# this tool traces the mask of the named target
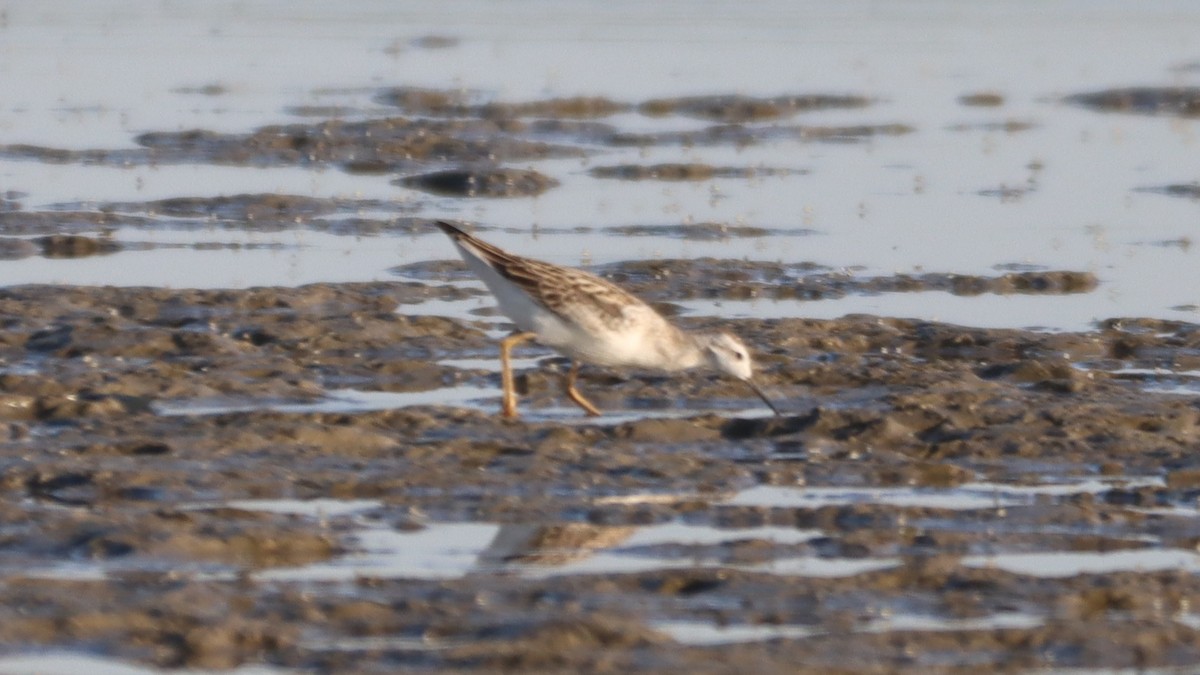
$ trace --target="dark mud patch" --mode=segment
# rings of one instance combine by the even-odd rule
[[[806,94],[766,98],[725,95],[652,100],[639,103],[620,102],[600,97],[575,97],[516,102],[497,101],[479,92],[395,87],[376,93],[378,103],[400,109],[406,117],[379,115],[377,110],[350,110],[343,107],[306,106],[286,111],[312,120],[265,126],[240,134],[201,129],[148,131],[136,137],[137,148],[103,149],[68,149],[26,144],[0,145],[0,157],[54,164],[70,163],[128,167],[183,163],[265,167],[291,166],[314,167],[330,166],[358,174],[412,174],[489,164],[493,165],[595,155],[604,147],[699,145],[745,145],[783,140],[846,142],[912,132],[911,127],[896,123],[837,126],[773,124],[810,110],[862,108],[873,103],[871,98],[853,95]],[[633,112],[659,117],[683,117],[685,129],[644,134],[626,131],[600,120]],[[694,118],[714,123],[705,129],[694,130]]]
[[[381,103],[399,108],[407,114],[449,117],[478,117],[484,119],[509,119],[529,117],[568,119],[585,119],[606,117],[631,110],[633,106],[602,97],[582,97],[560,98],[522,102],[506,102],[484,101],[483,94],[458,90],[443,90],[403,87],[381,91],[375,98]]]
[[[719,167],[703,164],[668,164],[598,166],[589,170],[589,175],[598,178],[629,180],[692,181],[703,181],[718,178],[747,178],[794,175],[805,175],[808,171],[799,169],[786,169],[763,167]]]
[[[1176,184],[1137,188],[1135,191],[1139,192],[1200,200],[1200,183],[1190,183],[1188,184]]]
[[[1076,94],[1065,97],[1064,102],[1102,112],[1110,112],[1191,117],[1200,116],[1200,88],[1192,87],[1127,87]]]
[[[361,122],[327,121],[266,127],[244,134],[197,130],[144,133],[135,139],[142,148],[113,150],[67,150],[27,145],[0,146],[0,155],[49,163],[104,164],[122,166],[173,163],[198,163],[245,166],[344,166],[361,172],[365,166],[377,170],[409,170],[433,163],[498,161],[522,161],[583,155],[578,148],[519,138],[518,130],[484,120],[417,120],[386,118]]]
[[[505,198],[537,196],[558,185],[558,181],[533,170],[506,168],[482,168],[478,169],[451,169],[401,178],[395,184],[444,196]]]
[[[642,296],[658,299],[659,291],[664,291],[662,299],[725,298],[826,299],[855,294],[943,291],[956,295],[970,296],[986,294],[1066,294],[1091,292],[1098,286],[1098,279],[1092,273],[1056,270],[1036,270],[1011,272],[995,277],[941,273],[868,277],[839,273],[808,263],[783,263],[727,261],[703,258],[688,260],[653,260],[631,261],[602,266],[597,272]]]
[[[329,672],[594,670],[795,672],[795,668],[923,672],[961,661],[996,669],[1191,667],[1200,662],[1200,633],[1193,627],[1200,586],[1190,564],[1200,533],[1193,511],[1200,477],[1198,396],[1148,394],[1146,374],[1200,369],[1200,326],[1179,322],[1115,318],[1084,334],[978,329],[859,315],[831,321],[687,319],[688,328],[733,328],[754,348],[761,383],[786,412],[782,417],[686,411],[761,408],[749,389],[707,373],[672,376],[585,368],[579,386],[606,411],[641,411],[633,420],[544,413],[562,407],[559,358],[519,367],[522,421],[498,420],[495,370],[446,367],[439,360],[495,358],[495,343],[474,322],[415,314],[423,301],[474,294],[451,286],[398,282],[219,291],[50,287],[0,289],[0,533],[0,650],[82,649],[163,667],[230,668],[247,663]],[[217,394],[267,401],[277,397],[319,398],[332,386],[419,392],[472,385],[486,391],[482,405],[432,405],[417,401],[390,409],[291,412],[263,407],[212,414],[157,415],[158,404]],[[648,296],[669,297],[683,281],[718,296],[729,275],[750,280],[796,273],[790,266],[634,267],[621,271]],[[398,554],[451,545],[430,564],[370,564],[387,540]],[[442,527],[482,528],[472,540],[443,536]],[[351,514],[335,508],[342,502],[364,504]],[[349,569],[332,579],[305,573]]]
[[[48,258],[77,258],[116,253],[127,248],[129,244],[102,237],[98,238],[80,235],[56,234],[26,239],[11,237],[0,237],[0,260],[13,260],[38,255]]]
[[[620,147],[686,146],[746,146],[787,140],[817,142],[862,142],[879,136],[899,136],[913,133],[916,129],[906,124],[893,123],[876,125],[759,125],[727,124],[713,125],[696,131],[673,131],[644,133],[628,132],[616,132],[608,140],[609,144]]]
[[[96,209],[94,205],[89,205],[91,210],[85,210],[83,205],[65,205],[61,208],[35,211],[16,210],[5,212],[0,210],[0,233],[9,236],[39,235],[48,237],[78,234],[84,235],[123,226],[128,227],[153,226],[156,221],[152,218],[137,215],[116,213]]]
[[[225,95],[229,92],[229,88],[225,85],[218,83],[211,83],[203,85],[178,87],[172,90],[172,93],[191,95],[196,95],[213,97]]]
[[[763,98],[738,95],[719,95],[655,99],[637,103],[620,102],[601,97],[573,97],[521,102],[484,101],[484,96],[477,92],[424,89],[403,87],[384,91],[376,96],[379,102],[399,108],[408,114],[499,119],[538,117],[568,119],[602,118],[633,111],[652,117],[680,116],[725,123],[745,123],[788,118],[803,112],[834,109],[859,109],[870,105],[875,101],[869,97],[853,95],[807,94]]]
[[[263,289],[247,294],[221,291],[117,290],[55,290],[49,287],[19,287],[0,290],[0,310],[5,318],[3,344],[21,351],[6,353],[2,363],[23,366],[1,375],[6,406],[0,414],[9,419],[44,420],[120,416],[149,410],[157,403],[221,397],[302,400],[318,397],[324,389],[342,388],[360,381],[372,381],[384,391],[411,391],[449,386],[464,375],[456,369],[429,368],[424,359],[439,352],[436,325],[446,320],[397,312],[396,308],[433,298],[452,299],[472,296],[473,292],[447,286],[431,287],[415,283],[349,287],[311,286],[298,289]],[[111,304],[98,306],[87,299],[105,295]],[[358,297],[357,303],[342,303],[346,291]],[[477,348],[488,343],[477,333]]]
[[[16,260],[25,258],[36,255],[40,252],[40,248],[33,242],[27,239],[11,237],[0,237],[0,260]]]
[[[1151,241],[1146,243],[1146,245],[1162,248],[1175,248],[1185,252],[1190,250],[1193,245],[1193,241],[1187,237],[1180,237],[1182,238]]]
[[[976,194],[985,197],[996,198],[1003,202],[1015,202],[1036,191],[1036,185],[1025,184],[1023,185],[1002,185],[995,187],[985,188],[977,191]]]
[[[272,193],[244,194],[203,198],[183,197],[153,201],[142,204],[106,204],[104,209],[114,211],[143,210],[151,214],[180,218],[195,218],[236,220],[290,220],[313,217],[332,213],[338,209],[338,204],[333,200]]]
[[[862,125],[747,125],[740,123],[719,124],[696,130],[646,133],[628,132],[606,125],[565,123],[560,120],[526,122],[519,119],[426,119],[386,118],[363,122],[325,121],[266,127],[247,133],[226,133],[204,130],[148,132],[135,139],[142,148],[73,150],[25,144],[0,145],[0,157],[47,163],[128,166],[195,163],[240,166],[335,166],[352,173],[374,174],[409,172],[434,165],[532,161],[587,156],[595,151],[588,146],[639,147],[664,146],[743,146],[787,140],[811,142],[858,142],[881,136],[905,135],[914,131],[913,127],[897,123]]]
[[[71,250],[70,242],[76,242],[82,251],[93,249],[85,240],[94,241],[95,253],[114,252],[123,248],[169,247],[171,244],[142,244],[108,238],[105,234],[119,228],[187,230],[210,230],[214,228],[242,231],[283,231],[301,229],[351,235],[418,234],[431,231],[427,220],[410,215],[419,206],[403,201],[312,197],[274,193],[247,193],[212,197],[182,197],[142,202],[108,202],[97,204],[63,204],[39,211],[0,212],[0,235],[8,235],[6,247],[16,252],[29,248],[16,242],[16,238],[35,234],[41,237],[25,239],[35,250],[57,254]],[[226,246],[230,244],[195,242],[195,247]]]
[[[526,160],[580,155],[578,150],[515,138],[501,125],[486,121],[459,120],[447,121],[388,118],[357,122],[324,121],[312,124],[299,124],[265,127],[249,134],[221,134],[201,131],[146,133],[136,139],[154,155],[164,155],[165,160],[244,164],[266,163],[276,165],[376,162],[396,166],[408,166],[431,162],[499,160]]]
[[[433,50],[444,49],[448,49],[456,47],[460,44],[460,39],[456,37],[445,35],[431,34],[414,38],[408,43],[415,48]]]
[[[633,225],[607,228],[606,232],[627,236],[657,236],[674,237],[692,240],[719,240],[744,237],[786,236],[808,236],[815,233],[810,230],[782,230],[746,225],[715,222],[701,222],[670,225]]]
[[[815,94],[761,98],[733,95],[704,96],[656,99],[639,104],[638,109],[642,114],[653,117],[678,115],[726,123],[739,123],[788,118],[803,112],[834,109],[854,109],[866,107],[875,101],[867,97],[851,95],[828,95]]]
[[[32,242],[39,247],[42,255],[47,258],[76,258],[115,253],[124,247],[121,243],[108,239],[89,237],[77,235],[50,235],[33,239]]]
[[[1003,106],[1006,101],[1005,96],[1000,93],[992,91],[983,91],[964,94],[958,98],[959,105],[970,107],[974,107],[993,108]]]
[[[1032,121],[1009,119],[1010,120],[959,123],[947,126],[947,131],[964,132],[977,131],[1006,133],[1010,134],[1027,131],[1037,128],[1038,124]]]
[[[475,278],[462,260],[436,260],[434,261],[423,261],[394,267],[389,269],[389,273],[410,279],[425,281],[457,281]]]

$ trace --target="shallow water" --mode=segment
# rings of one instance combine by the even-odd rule
[[[761,486],[742,491],[730,503],[739,505],[817,508],[823,506],[856,503],[886,504],[900,507],[915,506],[954,510],[988,509],[1036,503],[1040,497],[1101,493],[1116,484],[1125,487],[1155,486],[1162,485],[1161,479],[1154,477],[1109,481],[1091,480],[1076,483],[1018,486],[982,483],[967,483],[951,489],[904,487],[887,488],[871,487],[857,488]]]
[[[682,621],[655,622],[654,627],[665,632],[680,644],[703,645],[714,645],[782,639],[803,639],[831,632],[819,627],[788,625],[721,625]],[[955,631],[998,630],[1037,627],[1045,622],[1041,617],[1015,612],[1011,612],[986,617],[953,620],[917,615],[894,615],[865,622],[851,629],[855,632],[924,631]]]
[[[684,7],[673,3],[557,4],[526,2],[505,5],[367,2],[334,9],[315,2],[162,6],[141,0],[83,8],[55,2],[6,9],[0,73],[10,104],[0,108],[1,140],[69,148],[129,148],[142,131],[198,128],[236,132],[295,119],[295,106],[338,106],[349,120],[396,113],[371,100],[375,89],[396,84],[474,91],[483,100],[512,101],[575,95],[606,96],[618,101],[698,94],[860,93],[877,100],[864,108],[801,113],[805,124],[903,123],[916,132],[857,143],[782,141],[747,146],[610,148],[589,161],[553,159],[532,163],[564,184],[536,199],[478,200],[430,198],[390,185],[386,176],[353,175],[324,167],[144,166],[73,165],[0,158],[0,176],[26,208],[259,192],[384,200],[424,217],[457,217],[503,228],[492,239],[514,250],[568,264],[647,258],[711,256],[814,263],[872,274],[923,271],[987,274],[997,265],[1025,264],[1093,272],[1102,280],[1098,290],[1081,296],[940,298],[901,294],[737,308],[701,307],[708,313],[826,317],[864,311],[977,325],[1078,329],[1099,318],[1134,315],[1195,319],[1200,278],[1189,247],[1195,205],[1190,200],[1140,192],[1136,189],[1190,181],[1196,122],[1190,119],[1097,113],[1063,105],[1054,97],[1111,86],[1196,83],[1191,35],[1200,10],[1181,0],[1144,8],[1071,0],[1042,3],[905,3],[882,10],[866,1],[839,4],[771,2],[746,13],[718,3]],[[313,232],[242,233],[189,231],[174,241],[278,243],[278,251],[154,250],[67,261],[4,261],[1,281],[221,287],[387,279],[390,265],[454,256],[451,248],[437,236],[320,236]],[[677,183],[593,179],[585,174],[590,163],[693,161],[721,165],[805,169],[807,174]],[[781,234],[703,242],[669,237],[613,237],[609,227],[691,221],[759,225]],[[623,113],[602,121],[636,132],[699,128],[701,121]],[[963,107],[960,95],[993,91],[1004,98],[998,107]],[[135,64],[140,80],[132,91],[116,78]],[[118,227],[115,237],[136,240],[158,235]],[[434,49],[419,41],[430,34],[450,39]],[[555,234],[531,234],[530,227],[559,228]],[[199,47],[183,55],[176,47],[185,41]]]
[[[363,391],[348,389],[326,391],[323,397],[310,401],[266,400],[259,398],[216,398],[165,402],[154,406],[155,413],[162,415],[215,415],[236,412],[267,410],[290,413],[353,412],[396,409],[417,405],[468,405],[483,408],[483,401],[495,398],[495,390],[469,386],[463,386],[430,391],[400,392]],[[494,409],[497,404],[490,404],[487,408]]]
[[[164,672],[162,669],[141,667],[115,659],[82,653],[62,652],[38,653],[0,657],[0,671],[8,675],[74,675],[80,673],[88,673],[92,675],[153,675]],[[187,675],[206,675],[220,672],[230,675],[277,675],[291,671],[284,669],[261,666],[246,666],[228,670],[204,670],[192,669],[171,671]]]
[[[398,578],[459,578],[469,574],[512,573],[534,577],[551,575],[636,573],[675,568],[724,567],[786,576],[845,577],[897,566],[901,562],[893,557],[849,559],[819,555],[783,555],[765,562],[737,563],[713,556],[713,551],[743,541],[762,541],[778,547],[793,546],[834,534],[820,530],[779,527],[720,527],[673,522],[637,527],[598,527],[582,524],[427,523],[415,531],[397,531],[372,519],[360,520],[353,549],[348,555],[305,567],[260,571],[255,576],[267,581],[347,581],[361,577]],[[596,500],[600,503],[632,505],[695,499],[732,506],[818,509],[824,507],[864,505],[956,511],[1004,509],[1017,506],[1045,505],[1083,495],[1099,495],[1115,486],[1129,489],[1163,484],[1160,479],[1116,478],[1036,485],[967,484],[951,488],[903,488],[753,487],[728,496],[626,495]],[[1200,569],[1200,556],[1187,550],[1148,548],[1112,552],[1064,550],[1033,552],[996,552],[962,557],[960,564],[1040,577],[1059,577],[1127,571],[1184,570]],[[320,518],[366,514],[383,505],[371,500],[342,501],[325,499],[310,501],[278,500],[230,502],[231,507]],[[1156,539],[1148,536],[1143,543],[1153,545]],[[692,550],[690,555],[677,555],[679,550]]]

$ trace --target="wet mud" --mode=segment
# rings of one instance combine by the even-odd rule
[[[730,95],[718,95],[649,100],[637,108],[644,114],[652,116],[681,115],[726,123],[785,118],[804,112],[817,110],[862,108],[869,105],[874,101],[864,96],[816,95],[788,96],[769,98],[758,98]]]
[[[520,197],[535,196],[559,185],[559,181],[532,170],[506,169],[489,169],[480,170],[454,169],[407,177],[396,180],[398,184],[445,196],[472,197]]]
[[[1066,294],[1092,292],[1099,282],[1093,273],[1061,270],[1028,270],[1010,271],[994,277],[940,273],[904,274],[871,277],[844,270],[834,270],[810,263],[772,263],[698,258],[627,261],[599,267],[601,274],[642,296],[684,299],[707,298],[738,299],[827,299],[859,294],[942,291],[963,296],[987,294]],[[679,225],[683,238],[711,238],[737,236],[762,236],[768,230],[727,228],[705,224]],[[630,228],[624,231],[630,234],[659,233],[661,229]]]
[[[877,136],[907,134],[914,129],[898,122],[843,126],[783,123],[804,112],[824,109],[869,107],[874,101],[862,96],[802,95],[763,99],[739,96],[695,97],[628,103],[592,97],[511,102],[488,101],[478,92],[401,88],[378,93],[376,100],[407,115],[363,120],[339,119],[363,114],[356,110],[299,109],[293,112],[305,116],[335,115],[333,119],[268,126],[246,133],[224,133],[200,129],[146,132],[136,138],[137,148],[76,150],[24,144],[0,145],[0,157],[44,162],[132,166],[189,163],[268,167],[281,166],[333,166],[352,173],[394,173],[424,190],[431,184],[437,194],[467,194],[470,190],[444,187],[465,181],[425,177],[431,167],[448,172],[444,165],[459,165],[448,171],[505,172],[525,169],[504,165],[554,158],[591,156],[609,147],[668,145],[749,145],[783,139],[810,140],[816,142],[854,142]],[[707,120],[710,126],[649,133],[629,133],[600,120],[631,111],[653,117]],[[477,190],[472,196],[536,195],[554,185],[552,178],[522,182],[539,189]]]
[[[801,175],[807,172],[801,169],[783,169],[764,167],[716,167],[704,164],[686,164],[622,165],[593,167],[589,172],[593,177],[627,180],[694,181],[702,181],[717,178],[748,178],[789,175]]]
[[[796,672],[946,669],[963,657],[1001,669],[1074,666],[1158,667],[1200,662],[1200,633],[1187,620],[1200,595],[1200,582],[1187,572],[1123,570],[1045,576],[969,562],[983,554],[1054,552],[1101,555],[1194,550],[1200,530],[1186,513],[1200,495],[1200,407],[1195,396],[1146,392],[1200,370],[1200,326],[1160,321],[1112,320],[1085,334],[987,330],[900,319],[744,320],[737,329],[757,353],[762,383],[786,413],[781,418],[759,415],[753,394],[715,376],[585,370],[580,385],[603,410],[636,410],[635,418],[586,420],[564,409],[557,379],[566,364],[543,350],[518,374],[526,420],[498,419],[498,372],[480,363],[495,358],[495,323],[421,315],[422,302],[476,297],[478,291],[442,282],[397,282],[222,291],[25,286],[0,289],[1,508],[5,582],[0,588],[0,645],[74,646],[164,667],[227,668],[252,661],[329,672],[388,672],[398,668],[547,671],[599,669]],[[275,581],[269,572],[337,562],[359,550],[364,519],[399,536],[417,536],[444,523],[498,523],[502,532],[468,572],[437,579],[359,572],[342,581]],[[828,488],[956,493],[981,482],[997,486],[995,502],[961,506],[855,499],[838,504],[747,499],[758,491]],[[286,406],[322,400],[336,391],[435,392],[475,386],[479,398],[466,406],[420,403],[379,410],[307,411]],[[631,262],[611,271],[651,300],[676,296],[690,268],[671,276]],[[279,513],[255,508],[256,499],[374,503],[357,515]],[[707,293],[785,272],[694,260],[695,275],[708,271]],[[714,542],[634,543],[638,531],[675,523],[728,533]],[[643,571],[570,573],[570,567],[611,551],[656,564]],[[1009,504],[1003,492],[1091,480],[1098,486]],[[864,569],[830,576],[785,572],[795,558]],[[763,634],[761,639],[689,639],[688,626]],[[721,328],[715,317],[678,318],[690,328]],[[765,531],[810,534],[788,540]],[[448,281],[464,272],[446,262]],[[928,627],[904,628],[915,615]]]
[[[1192,87],[1125,87],[1071,95],[1064,98],[1067,103],[1105,112],[1149,114],[1185,117],[1193,117],[1200,116],[1200,88]]]
[[[1200,183],[1192,183],[1188,184],[1176,184],[1139,188],[1138,191],[1142,192],[1160,194],[1170,196],[1181,197],[1200,200]]]
[[[1005,96],[999,92],[989,91],[981,91],[961,95],[958,100],[961,105],[969,107],[973,107],[994,108],[1003,106],[1005,102]]]

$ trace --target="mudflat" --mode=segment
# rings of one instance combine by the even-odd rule
[[[226,668],[249,662],[323,671],[600,669],[794,672],[904,670],[971,661],[1004,668],[1172,665],[1200,660],[1192,607],[1200,586],[1194,575],[1200,415],[1194,396],[1158,392],[1200,365],[1200,331],[1193,325],[1153,320],[1114,320],[1087,334],[992,330],[869,316],[741,321],[736,328],[757,352],[762,381],[787,414],[778,418],[758,414],[752,393],[714,375],[672,376],[585,369],[580,387],[618,419],[584,419],[560,398],[557,357],[541,350],[520,375],[525,420],[501,420],[489,323],[419,314],[424,303],[472,293],[445,283],[411,281],[214,291],[27,286],[0,289],[1,519],[6,559],[0,594],[0,644],[99,649],[108,655],[167,667]],[[466,391],[455,405],[364,406],[344,392],[438,395]],[[369,556],[405,550],[407,536],[431,556],[373,568]],[[645,298],[666,301],[673,281],[645,274],[637,284]],[[727,262],[707,288],[716,295],[741,286],[717,278],[740,272]],[[438,567],[440,546],[467,559]],[[689,316],[683,325],[713,327],[721,319]]]
[[[924,107],[947,44],[975,44],[974,28],[930,51],[918,43],[913,70],[872,70],[898,56],[823,55],[908,98],[817,92],[772,81],[773,95],[734,94],[741,82],[703,82],[715,95],[498,97],[506,82],[438,88],[375,85],[299,98],[310,103],[253,115],[287,120],[240,128],[238,82],[194,85],[171,92],[169,122],[105,143],[2,140],[0,160],[17,178],[0,193],[0,657],[66,653],[166,669],[264,668],[270,672],[1038,672],[1062,669],[1189,669],[1200,663],[1200,453],[1200,325],[1172,319],[1196,315],[1187,275],[1191,230],[1171,220],[1199,193],[1193,175],[1161,169],[1190,140],[1200,98],[1194,86],[1077,87],[1073,81],[1110,68],[1061,58],[1068,25],[1017,18],[1020,54],[1052,42],[1057,52],[1005,77],[1016,91],[993,91],[969,65],[949,69],[947,108]],[[714,375],[583,370],[579,386],[607,415],[585,419],[558,391],[565,362],[537,346],[518,354],[522,419],[500,420],[496,339],[507,327],[454,254],[365,257],[424,244],[432,218],[460,220],[485,233],[562,236],[585,267],[631,290],[686,327],[733,329],[753,348],[762,383],[785,414],[772,417],[748,389]],[[247,268],[293,255],[320,271],[251,288],[130,287],[124,268],[193,264],[211,287],[205,264]],[[1030,298],[1072,306],[1072,320],[1032,329],[967,327],[930,318],[945,302],[967,298],[988,309]],[[811,319],[822,301],[880,296],[917,298],[925,320],[859,314]],[[121,118],[129,109],[55,98],[46,120]],[[1071,331],[1105,310],[1068,302],[1104,293],[1138,310]],[[433,36],[387,48],[389,60],[457,47],[458,39]],[[227,54],[240,28],[204,19],[211,55]],[[1157,68],[1168,40],[1127,38],[1094,52],[1125,62],[1124,45],[1153,44]],[[12,279],[56,280],[94,264],[99,281],[28,285]],[[357,266],[369,283],[333,283],[329,269]],[[774,316],[726,316],[755,303],[780,303]],[[943,17],[899,26],[888,35],[934,31]],[[1044,85],[1045,72],[1063,62],[1072,81]],[[486,54],[504,69],[504,53],[538,41],[518,40]],[[1038,326],[1008,305],[1000,325]],[[596,242],[621,256],[586,260]],[[835,51],[841,35],[802,42]],[[1197,64],[1183,62],[1169,79],[1185,81]],[[653,241],[669,255],[641,251],[633,239]],[[1158,264],[1169,282],[1139,283]],[[296,23],[268,16],[269,35]],[[178,169],[174,192],[155,181]],[[989,36],[1004,12],[985,15]]]

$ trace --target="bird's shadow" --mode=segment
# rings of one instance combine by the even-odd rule
[[[768,417],[740,418],[731,419],[720,427],[721,436],[728,440],[745,440],[786,435],[800,432],[809,428],[816,423],[820,416],[820,407],[814,407],[807,413],[796,415],[781,415]]]

